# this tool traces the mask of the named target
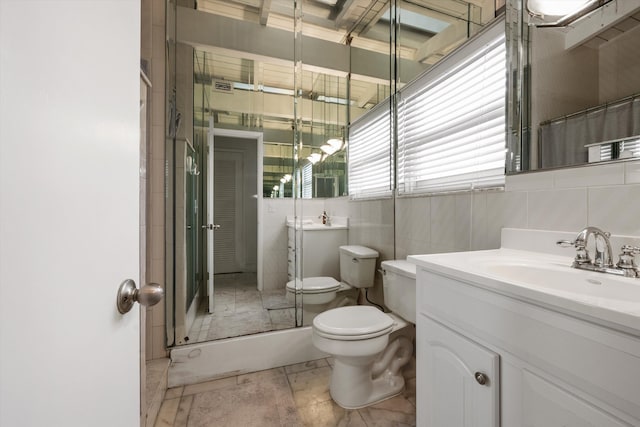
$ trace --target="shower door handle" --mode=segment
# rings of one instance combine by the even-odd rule
[[[202,224],[202,229],[211,230],[216,230],[222,227],[218,224],[204,224],[203,226]]]

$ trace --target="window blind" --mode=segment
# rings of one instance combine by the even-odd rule
[[[391,195],[393,184],[393,155],[391,133],[390,101],[386,100],[376,106],[352,124],[349,129],[348,162],[348,188],[350,197],[354,199],[380,197]]]
[[[302,198],[307,199],[312,198],[312,164],[307,162],[302,168],[302,177],[301,182],[302,194]]]
[[[506,52],[504,29],[504,21],[500,21],[471,40],[460,49],[401,90],[398,112],[398,190],[400,194],[445,192],[504,186],[505,152]]]

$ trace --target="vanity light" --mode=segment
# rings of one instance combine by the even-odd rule
[[[337,151],[343,148],[343,141],[340,139],[334,138],[327,140],[327,143]]]
[[[526,5],[530,14],[541,17],[561,17],[566,18],[577,14],[588,7],[593,5],[601,0],[527,0]]]
[[[279,190],[279,186],[278,185],[274,185],[273,188],[274,191],[278,191]]]
[[[284,177],[283,176],[280,180],[280,181],[283,185],[286,181]]]
[[[326,144],[324,145],[323,145],[319,148],[327,155],[331,155],[337,151],[335,147],[334,147],[330,145]]]
[[[292,177],[293,176],[289,174],[285,174],[287,175],[284,175],[285,182],[287,182],[291,181]]]
[[[315,164],[322,159],[322,155],[318,153],[312,153],[311,155],[307,157],[307,161],[308,159],[310,163]]]

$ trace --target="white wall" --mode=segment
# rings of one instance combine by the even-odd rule
[[[526,220],[523,228],[568,231],[577,231],[588,225],[597,226],[614,234],[640,236],[640,220],[638,214],[640,210],[640,161],[631,161],[517,175],[507,178],[507,194],[516,195],[521,198],[526,210]]]

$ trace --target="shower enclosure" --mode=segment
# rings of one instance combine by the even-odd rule
[[[348,125],[380,103],[394,103],[394,91],[434,64],[479,28],[481,8],[460,0],[412,2],[375,0],[362,2],[322,1],[259,1],[253,6],[245,2],[205,0],[196,3],[168,1],[167,28],[167,186],[166,213],[167,271],[166,326],[168,347],[303,326],[302,293],[285,291],[287,281],[304,278],[301,243],[305,239],[303,228],[294,226],[293,247],[288,247],[286,217],[301,221],[318,221],[323,212],[340,217],[365,214],[347,200]],[[366,244],[359,231],[349,230],[349,244]],[[394,170],[393,137],[389,142],[389,167]],[[390,247],[394,246],[393,221]]]

